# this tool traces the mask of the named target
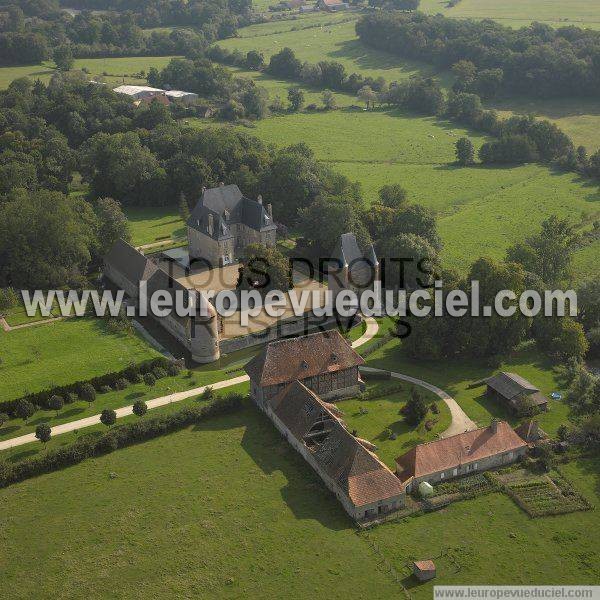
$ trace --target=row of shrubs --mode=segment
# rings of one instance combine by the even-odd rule
[[[95,457],[141,442],[194,425],[209,418],[234,412],[241,408],[244,396],[240,394],[232,393],[201,407],[190,406],[173,413],[148,418],[114,427],[99,437],[83,436],[70,445],[56,448],[29,459],[12,464],[5,461],[0,463],[0,488],[46,473],[77,464],[88,458]]]
[[[59,397],[67,404],[80,400],[91,402],[95,399],[96,394],[125,389],[130,384],[144,382],[148,385],[154,385],[157,379],[176,375],[181,369],[180,365],[164,357],[159,357],[137,364],[131,364],[125,369],[90,379],[52,388],[38,392],[28,394],[18,399],[0,402],[0,413],[6,413],[15,417],[19,416],[19,407],[26,403],[33,406],[34,410],[55,408],[55,399]]]

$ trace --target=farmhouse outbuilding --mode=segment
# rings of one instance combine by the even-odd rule
[[[318,0],[316,5],[318,9],[328,12],[337,12],[349,9],[349,4],[340,0]]]
[[[536,408],[542,410],[547,410],[548,404],[548,399],[540,393],[540,390],[527,380],[517,374],[509,372],[501,372],[496,375],[487,379],[486,380],[488,395],[498,400],[508,406],[513,412],[523,412],[530,408]]]
[[[407,491],[414,489],[420,482],[437,483],[460,476],[503,466],[516,461],[526,453],[528,447],[526,442],[504,421],[493,420],[490,426],[470,431],[416,446],[396,459],[396,473],[402,482],[406,483]]]
[[[364,365],[364,360],[336,329],[294,338],[283,339],[270,343],[262,352],[251,360],[245,367],[251,381],[251,397],[261,406],[266,405],[293,381],[298,380],[325,400],[356,396],[364,386],[359,373],[359,366]]]
[[[316,394],[299,381],[295,381],[288,385],[274,398],[259,406],[271,419],[276,427],[285,438],[306,460],[335,495],[349,515],[357,521],[372,519],[391,513],[404,505],[405,495],[404,487],[392,471],[347,430],[334,406],[324,401]]]

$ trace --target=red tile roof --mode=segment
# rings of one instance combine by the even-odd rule
[[[350,345],[336,329],[294,338],[278,340],[267,345],[265,349],[245,366],[246,371],[252,380],[256,382],[261,386],[267,386],[301,380],[327,372],[334,372],[365,364],[363,358],[352,349]]]
[[[492,431],[492,426],[463,433],[435,441],[418,445],[396,459],[397,472],[401,480],[405,481],[411,477],[419,478],[499,454],[524,448],[528,445],[517,435],[506,421],[498,421],[496,432]]]
[[[350,500],[354,506],[362,506],[402,495],[404,491],[403,485],[387,466],[374,454],[363,447],[355,437],[345,429],[343,424],[320,398],[300,382],[296,381],[285,388],[272,403],[273,412],[299,442],[305,444],[305,438],[315,423],[325,421],[325,430],[329,431],[322,441],[308,448],[315,460],[327,475],[338,484],[341,490]]]
[[[419,561],[414,561],[414,566],[415,566],[421,571],[434,571],[435,569],[435,565],[433,561],[431,560],[423,560]]]

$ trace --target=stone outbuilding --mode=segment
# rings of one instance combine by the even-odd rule
[[[525,455],[528,445],[505,421],[493,420],[490,426],[470,431],[416,446],[396,459],[396,474],[406,485],[407,493],[417,488],[420,482],[439,483],[457,477],[500,467],[515,462]]]
[[[266,413],[283,436],[307,461],[337,498],[351,518],[357,521],[369,520],[389,514],[404,506],[405,500],[404,486],[387,466],[372,452],[347,430],[335,406],[324,401],[298,380],[287,385],[276,397],[258,406]]]

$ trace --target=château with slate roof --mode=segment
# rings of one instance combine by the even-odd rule
[[[215,267],[231,264],[241,257],[248,244],[259,244],[265,246],[275,246],[277,228],[273,220],[272,205],[264,206],[260,195],[256,200],[245,197],[237,185],[221,185],[215,188],[204,189],[201,197],[187,221],[190,261],[195,261],[198,265],[205,264]]]

